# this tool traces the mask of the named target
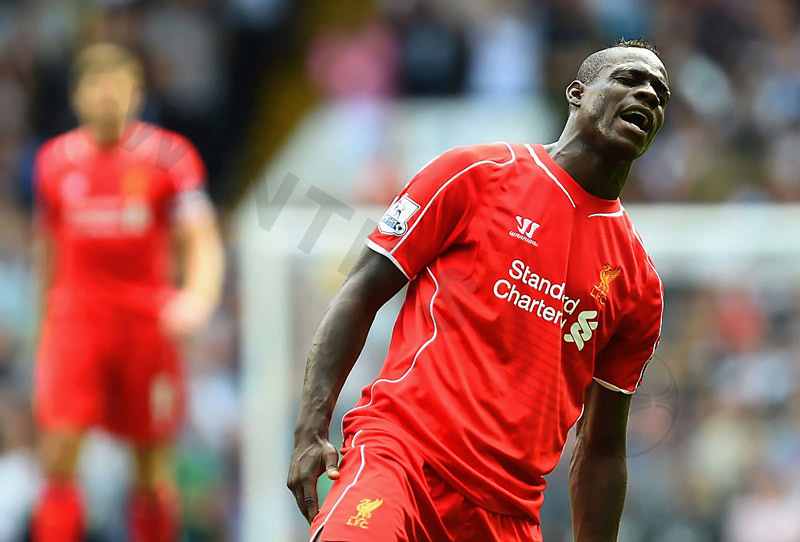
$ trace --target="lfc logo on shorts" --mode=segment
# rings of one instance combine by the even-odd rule
[[[382,499],[371,500],[364,498],[360,502],[356,507],[358,513],[347,520],[347,525],[359,527],[366,529],[368,528],[368,521],[371,517],[371,514],[384,503]]]
[[[613,267],[606,262],[600,272],[600,283],[594,286],[591,292],[591,296],[596,299],[601,306],[604,306],[609,292],[611,282],[618,277],[622,270],[621,267]]]

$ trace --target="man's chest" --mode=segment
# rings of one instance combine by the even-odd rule
[[[483,305],[496,321],[508,321],[539,333],[543,331],[563,340],[563,348],[581,351],[594,339],[604,344],[628,309],[636,283],[636,256],[632,250],[627,223],[622,211],[598,215],[573,206],[559,194],[533,191],[527,194],[502,193],[486,198],[471,224],[463,247],[466,253],[460,257],[471,260]]]
[[[79,164],[66,164],[56,172],[52,180],[51,194],[60,216],[60,226],[65,233],[73,236],[94,238],[133,237],[143,236],[162,220],[168,198],[168,188],[164,174],[148,164],[122,159],[97,159],[85,161]]]

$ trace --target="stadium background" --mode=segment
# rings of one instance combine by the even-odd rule
[[[670,72],[673,97],[665,126],[653,149],[635,167],[623,198],[647,223],[691,244],[707,232],[686,228],[684,203],[696,211],[692,224],[735,224],[764,238],[741,237],[717,247],[747,257],[774,237],[791,239],[800,191],[800,13],[793,0],[538,0],[400,0],[323,2],[282,0],[34,1],[0,3],[0,542],[23,540],[26,513],[37,487],[29,398],[36,289],[31,268],[31,157],[40,142],[71,127],[67,88],[69,60],[77,47],[109,38],[131,46],[146,58],[150,96],[144,117],[189,136],[210,168],[209,190],[218,206],[230,251],[225,299],[211,326],[190,348],[192,402],[177,456],[189,540],[302,540],[303,525],[285,488],[274,486],[258,501],[260,473],[268,483],[285,477],[304,349],[325,304],[341,282],[342,258],[358,231],[427,160],[451,145],[497,139],[539,141],[554,139],[566,112],[562,91],[585,55],[620,36],[646,36],[659,44]],[[723,277],[698,254],[668,263],[665,337],[651,373],[651,394],[671,408],[644,405],[634,417],[634,450],[630,463],[630,488],[621,540],[668,542],[785,542],[800,541],[800,398],[797,393],[800,319],[799,259],[774,257],[781,247]],[[122,540],[121,500],[124,496],[124,459],[115,443],[98,435],[87,451],[82,476],[93,507],[94,540]],[[552,474],[544,514],[546,541],[570,540],[563,464]],[[254,242],[310,231],[321,200],[333,214],[317,243],[293,239],[258,261]],[[364,384],[380,359],[391,324],[391,306],[381,316],[354,379]],[[266,337],[285,334],[289,345],[263,345],[263,364],[249,357],[241,336],[262,326]],[[325,240],[337,235],[350,208],[354,230],[326,249]],[[247,288],[272,279],[285,281],[281,303],[269,297],[276,284]],[[284,208],[275,194],[299,180]],[[341,403],[352,404],[357,387],[350,383]],[[242,263],[263,275],[246,278]],[[265,377],[274,387],[256,396]]]

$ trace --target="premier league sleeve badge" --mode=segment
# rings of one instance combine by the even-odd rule
[[[405,234],[408,230],[408,222],[420,208],[420,205],[406,195],[404,195],[394,202],[387,210],[382,217],[378,225],[378,229],[382,233],[390,235],[401,236]]]

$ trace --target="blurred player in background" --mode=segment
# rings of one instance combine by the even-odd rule
[[[578,421],[577,440],[570,467],[570,493],[576,542],[616,542],[626,491],[626,434],[630,402],[660,337],[663,286],[619,198],[633,161],[645,152],[662,126],[669,95],[666,69],[650,44],[632,40],[589,55],[566,91],[570,114],[558,142],[545,145],[499,143],[451,149],[429,163],[401,192],[379,223],[316,333],[308,359],[288,484],[311,527],[311,539],[327,542],[489,542],[541,541],[540,517],[546,475],[556,466],[570,428]],[[408,282],[408,290],[382,371],[343,420],[343,462],[328,439],[330,419],[339,393],[362,348],[377,310]],[[323,471],[336,482],[318,512],[316,481]]]
[[[35,377],[35,409],[42,435],[40,455],[47,480],[34,514],[33,535],[34,542],[76,542],[84,538],[85,513],[74,476],[85,431],[99,425],[133,444],[136,483],[128,502],[132,542],[173,542],[179,538],[178,500],[171,477],[170,445],[180,424],[184,400],[184,385],[178,343],[207,324],[218,299],[223,271],[222,247],[212,207],[203,190],[205,173],[201,160],[192,145],[181,136],[137,120],[143,101],[143,69],[137,57],[113,44],[95,44],[82,51],[73,65],[73,105],[81,127],[44,143],[35,162],[37,225],[45,301]],[[183,247],[182,288],[173,288],[172,234]]]

